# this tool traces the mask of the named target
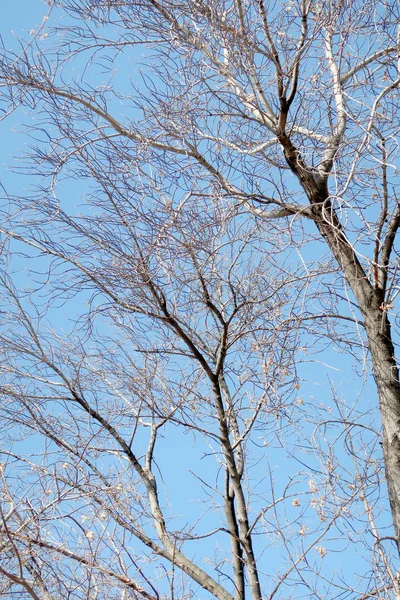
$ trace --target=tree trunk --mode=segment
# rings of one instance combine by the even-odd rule
[[[391,336],[391,328],[387,313],[387,308],[384,303],[386,290],[372,285],[352,245],[345,235],[342,226],[330,199],[327,180],[318,180],[304,162],[300,154],[287,137],[281,137],[280,141],[288,164],[299,180],[310,202],[315,223],[321,235],[331,250],[357,300],[363,316],[373,365],[373,370],[378,392],[383,431],[383,449],[388,492],[398,549],[400,554],[400,393],[399,370],[396,362],[393,342]]]
[[[394,353],[394,348],[391,338],[391,327],[383,304],[382,307],[374,306],[364,313],[365,323],[373,365],[373,370],[378,392],[383,428],[383,446],[387,483],[390,503],[399,551],[400,552],[400,413],[400,393],[399,372]]]
[[[400,553],[400,391],[399,372],[395,357],[394,347],[391,336],[391,328],[384,302],[386,290],[373,287],[370,282],[351,244],[345,236],[338,218],[330,203],[329,196],[324,201],[320,198],[316,204],[312,202],[318,228],[334,255],[357,300],[364,319],[366,332],[373,365],[373,372],[377,387],[383,428],[383,448],[389,497],[398,548]]]

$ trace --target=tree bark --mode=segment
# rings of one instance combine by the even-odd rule
[[[301,155],[286,135],[282,133],[278,138],[281,144],[288,165],[296,175],[311,205],[313,218],[317,228],[331,250],[345,277],[357,301],[364,318],[365,327],[373,366],[373,372],[377,388],[383,429],[383,447],[386,479],[398,550],[400,554],[400,389],[399,374],[385,301],[386,290],[378,285],[372,285],[352,245],[346,236],[330,197],[327,178],[322,178],[306,165]],[[387,269],[387,265],[383,265],[382,269]]]
[[[399,370],[396,362],[394,346],[392,341],[390,324],[385,303],[385,290],[372,286],[351,244],[345,236],[338,218],[330,203],[329,196],[317,206],[329,207],[329,222],[323,214],[319,214],[315,223],[331,249],[343,273],[357,300],[364,319],[366,333],[373,366],[373,372],[377,388],[383,428],[383,445],[385,468],[389,499],[393,518],[398,549],[400,553],[400,393]],[[319,207],[316,212],[321,213]]]
[[[373,370],[378,392],[383,429],[383,435],[382,439],[389,498],[398,547],[400,553],[400,408],[400,394],[399,371],[395,358],[394,347],[392,342],[390,325],[384,305],[374,306],[364,312],[365,324],[373,366]]]

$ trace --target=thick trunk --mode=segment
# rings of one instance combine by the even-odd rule
[[[364,313],[366,328],[373,365],[373,370],[378,392],[383,428],[383,446],[386,474],[390,503],[396,535],[399,551],[400,549],[400,410],[400,392],[399,373],[394,354],[394,347],[391,339],[390,324],[385,311],[377,306]]]
[[[390,503],[398,546],[400,551],[400,391],[399,372],[395,358],[394,348],[391,336],[391,330],[384,301],[385,295],[385,290],[373,288],[352,246],[346,238],[336,214],[332,208],[328,199],[318,201],[314,208],[317,216],[316,225],[330,247],[348,282],[358,302],[364,318],[366,332],[373,365],[373,370],[378,392],[383,429],[383,445],[386,475]],[[322,210],[320,206],[328,207],[329,220]]]
[[[327,223],[324,217],[317,220],[317,226],[329,245],[347,280],[358,302],[364,318],[366,332],[373,365],[373,370],[378,392],[383,429],[383,448],[389,497],[398,546],[400,550],[400,394],[399,371],[396,363],[393,343],[391,337],[391,329],[384,303],[385,291],[373,288],[368,279],[351,245],[345,236],[335,213],[330,213],[331,222]]]
[[[332,252],[356,298],[363,316],[373,365],[373,371],[378,391],[383,430],[383,446],[387,485],[397,543],[400,553],[400,393],[399,370],[396,363],[390,325],[385,304],[384,304],[386,289],[371,284],[352,245],[346,236],[330,197],[327,178],[323,179],[307,166],[299,152],[285,133],[281,133],[278,138],[289,166],[296,175],[309,200],[316,226]],[[386,270],[389,258],[387,254],[384,265],[378,267]],[[387,271],[382,278],[387,283]]]

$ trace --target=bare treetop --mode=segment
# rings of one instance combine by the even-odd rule
[[[0,55],[1,110],[4,129],[19,119],[23,123],[21,153],[13,166],[19,179],[4,179],[0,230],[2,238],[0,351],[3,436],[0,598],[111,598],[255,600],[279,598],[400,598],[397,568],[400,527],[400,386],[396,354],[399,277],[397,233],[400,221],[397,191],[400,61],[399,7],[395,2],[233,1],[62,0],[51,2],[42,24]]]

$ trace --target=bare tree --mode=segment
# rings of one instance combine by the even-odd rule
[[[399,286],[397,235],[400,213],[396,192],[400,66],[399,10],[396,3],[289,0],[278,5],[261,0],[207,1],[62,0],[52,3],[41,27],[15,52],[3,50],[0,71],[4,115],[25,110],[32,142],[20,169],[31,178],[31,191],[12,195],[4,185],[1,348],[4,445],[0,595],[15,598],[215,598],[227,600],[300,597],[331,598],[400,598],[396,561],[400,530],[400,390],[395,348],[396,302]],[[335,378],[327,401],[310,396],[309,346],[332,363],[332,348],[345,354],[359,384],[347,389]],[[377,424],[378,406],[367,402],[370,368],[378,391],[383,432]],[[385,508],[385,478],[395,532]]]

